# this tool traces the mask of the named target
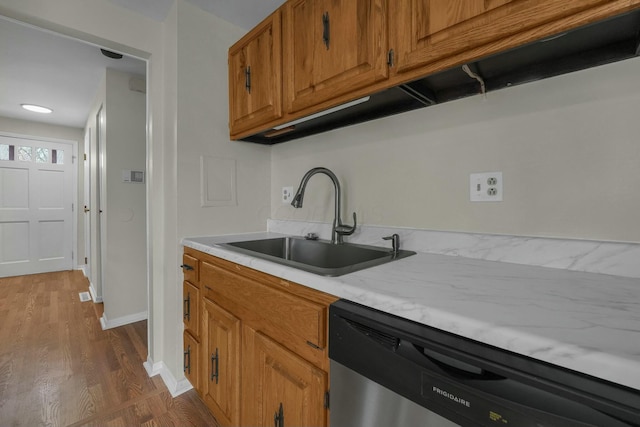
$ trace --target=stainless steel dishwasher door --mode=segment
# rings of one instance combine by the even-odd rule
[[[331,400],[330,405],[330,427],[458,427],[460,426],[386,388],[335,361],[330,361]]]

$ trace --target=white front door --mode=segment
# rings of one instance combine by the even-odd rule
[[[53,142],[10,136],[0,135],[0,277],[4,277],[53,271],[69,270],[73,268],[73,204],[74,196],[73,145],[69,143]]]

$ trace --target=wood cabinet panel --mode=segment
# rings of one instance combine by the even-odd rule
[[[259,314],[263,321],[268,322],[278,328],[302,338],[318,348],[326,348],[326,333],[327,311],[326,305],[313,302],[296,296],[288,292],[270,287],[248,278],[236,274],[205,261],[202,265],[202,281],[209,288],[205,290],[215,298],[220,297],[243,307],[243,310]]]
[[[327,411],[324,405],[324,397],[327,390],[327,373],[319,369],[280,345],[264,334],[245,328],[243,332],[253,344],[247,365],[248,369],[245,376],[248,390],[253,390],[253,407],[247,410],[243,424],[270,427],[279,417],[284,417],[283,425],[292,426],[321,427],[327,425]]]
[[[240,341],[240,331],[241,323],[239,319],[209,299],[204,298],[202,303],[203,317],[203,340],[204,352],[202,362],[207,367],[203,371],[202,385],[204,401],[211,410],[216,418],[222,425],[231,426],[239,425],[240,415],[240,368],[241,364]]]
[[[186,280],[183,284],[183,320],[185,327],[194,337],[199,338],[200,334],[200,318],[199,314],[200,296],[200,291],[196,286]]]
[[[281,12],[278,10],[233,46],[229,49],[229,89],[230,131],[232,135],[261,125],[282,116],[282,77]]]
[[[386,16],[387,0],[290,0],[285,6],[283,51],[284,49],[284,75],[287,112],[291,113],[350,92],[388,77],[388,68],[386,63],[387,43],[387,25]]]
[[[184,331],[183,336],[184,359],[183,364],[184,375],[189,381],[199,394],[201,394],[200,373],[200,344],[197,339],[192,336],[188,331]]]
[[[475,1],[454,0],[394,0],[389,6],[390,48],[394,50],[395,62],[393,73],[402,73],[443,58],[450,57],[462,52],[521,33],[536,27],[606,3],[607,0],[496,0]],[[510,46],[507,42],[504,47],[516,47]]]
[[[328,417],[324,402],[328,384],[328,351],[327,346],[328,306],[336,297],[203,253],[189,249],[189,253],[200,261],[200,343],[186,330],[184,340],[185,352],[199,345],[199,377],[194,381],[191,376],[195,365],[191,365],[192,372],[188,372],[187,356],[185,356],[185,375],[192,383],[221,426],[273,426],[281,404],[286,426],[326,427]],[[316,343],[323,343],[322,349]]]

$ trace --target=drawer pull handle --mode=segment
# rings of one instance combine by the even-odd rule
[[[187,271],[191,271],[194,270],[194,267],[187,264],[184,264],[180,266],[182,268]]]
[[[190,345],[188,345],[188,347],[186,351],[184,351],[183,371],[188,373],[190,376],[191,372],[190,368],[191,362],[190,355],[191,351],[190,349]]]
[[[219,381],[219,359],[218,348],[216,348],[215,355],[213,353],[211,356],[211,375],[210,380],[213,382],[214,378],[217,385]]]
[[[186,299],[184,299],[183,316],[183,320],[191,321],[190,320],[190,294],[188,291]]]

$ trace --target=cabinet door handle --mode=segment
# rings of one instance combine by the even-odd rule
[[[325,12],[322,17],[323,33],[323,42],[327,50],[329,49],[330,39],[330,26],[329,13]]]
[[[188,345],[188,347],[186,351],[184,351],[183,371],[186,372],[190,375],[191,374],[190,367],[191,363],[190,354],[190,345]]]
[[[184,299],[183,316],[183,320],[191,321],[190,320],[190,292],[187,293],[187,297],[188,298]]]
[[[279,408],[274,414],[274,427],[284,427],[284,416],[283,407],[282,403],[280,403]]]
[[[219,359],[218,348],[216,348],[215,355],[213,353],[211,356],[211,374],[210,381],[214,381],[214,378],[217,385],[219,381]]]
[[[251,70],[250,66],[247,66],[245,69],[245,88],[250,95],[251,92]]]
[[[387,65],[392,68],[394,65],[395,53],[393,49],[391,49],[388,51],[387,60]]]
[[[184,264],[180,266],[182,268],[187,271],[191,271],[194,270],[194,267],[187,264]]]

